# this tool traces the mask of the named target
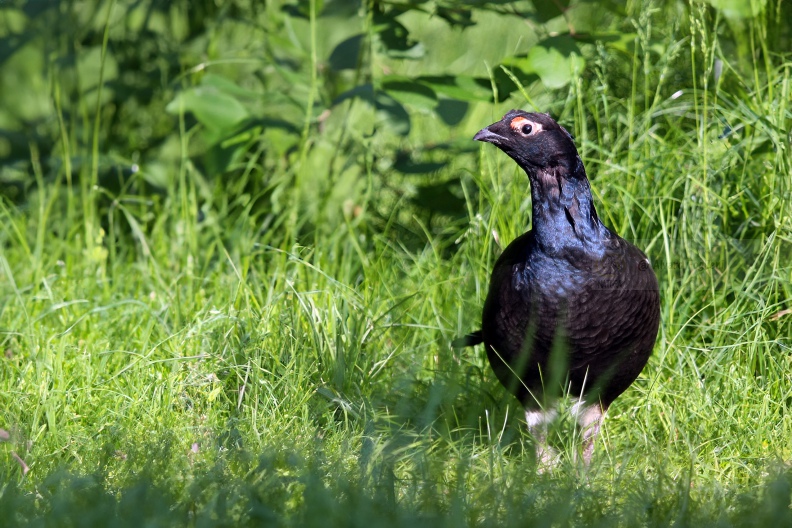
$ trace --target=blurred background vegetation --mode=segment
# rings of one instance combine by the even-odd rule
[[[789,6],[783,2],[727,0],[706,2],[478,1],[357,2],[349,1],[190,2],[154,1],[73,2],[35,1],[1,4],[0,193],[16,203],[24,203],[44,183],[68,188],[68,196],[88,194],[100,217],[115,198],[171,194],[185,171],[196,187],[195,206],[208,220],[245,211],[272,231],[289,226],[304,234],[331,227],[347,214],[366,209],[368,222],[378,226],[388,221],[394,201],[407,200],[434,231],[451,219],[467,219],[461,180],[476,164],[470,135],[508,106],[551,112],[577,136],[584,154],[607,160],[610,153],[592,152],[591,141],[630,151],[646,132],[662,136],[664,127],[680,126],[694,132],[701,123],[684,117],[696,88],[732,106],[752,97],[773,99],[775,87],[769,80],[781,52],[790,48]],[[725,135],[740,125],[715,112]],[[638,125],[634,116],[654,108],[654,121]],[[145,208],[137,208],[135,217],[146,226]]]
[[[792,227],[792,3],[781,0],[321,1],[0,0],[0,343],[0,508],[10,523],[50,525],[162,524],[425,525],[781,525],[790,522],[792,409],[791,371]],[[555,441],[566,452],[565,464],[551,474],[537,474],[518,407],[494,380],[482,351],[451,352],[449,341],[476,326],[490,269],[501,248],[530,225],[528,181],[505,156],[470,139],[511,107],[548,112],[572,132],[588,170],[601,218],[650,255],[663,291],[663,323],[655,354],[641,379],[614,405],[591,471],[579,468],[564,423]]]

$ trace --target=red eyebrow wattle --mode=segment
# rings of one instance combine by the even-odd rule
[[[513,119],[510,123],[510,127],[514,130],[519,130],[522,125],[527,124],[532,124],[529,120],[524,117],[520,116]]]

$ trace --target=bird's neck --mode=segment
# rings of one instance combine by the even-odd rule
[[[532,227],[538,244],[547,251],[553,253],[573,248],[589,251],[601,249],[607,236],[608,231],[600,221],[593,202],[590,186],[581,160],[577,155],[574,160],[570,160],[570,167],[560,166],[530,173],[532,201]]]

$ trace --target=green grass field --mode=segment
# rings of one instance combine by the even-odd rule
[[[0,341],[0,525],[65,526],[678,526],[790,526],[792,489],[792,60],[789,2],[728,3],[634,2],[595,21],[622,38],[584,36],[597,5],[575,1],[566,16],[528,24],[505,5],[472,8],[474,25],[464,30],[415,9],[398,19],[426,49],[419,59],[391,43],[377,12],[391,5],[371,1],[348,11],[343,2],[216,6],[213,2],[175,2],[168,10],[146,2],[63,2],[54,10],[0,4],[0,36],[5,46],[0,85]],[[649,254],[661,285],[662,323],[654,354],[638,381],[611,407],[590,468],[578,463],[571,419],[560,419],[550,439],[563,454],[557,468],[539,473],[520,407],[498,384],[481,349],[451,350],[451,339],[477,327],[490,270],[502,247],[530,226],[528,178],[498,149],[471,141],[473,134],[512,107],[548,111],[573,133],[587,167],[601,219]],[[552,80],[526,52],[575,24],[584,66],[562,54],[553,67],[579,69]],[[332,54],[338,44],[360,33],[363,45],[350,65]]]

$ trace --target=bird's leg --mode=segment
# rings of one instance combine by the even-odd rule
[[[576,419],[582,431],[583,459],[586,465],[590,464],[594,449],[595,440],[599,432],[606,411],[599,402],[590,404],[581,400],[572,406],[571,413]]]
[[[548,409],[534,410],[528,409],[525,414],[528,430],[535,440],[536,457],[538,465],[542,468],[549,468],[553,466],[555,461],[556,455],[554,450],[547,444],[548,426],[555,418],[557,413],[553,407]]]

